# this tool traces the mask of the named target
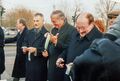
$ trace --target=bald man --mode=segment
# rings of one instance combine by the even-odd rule
[[[118,17],[115,21],[110,29],[108,29],[108,30],[105,34],[105,36],[106,38],[99,39],[94,41],[91,45],[89,49],[88,49],[81,55],[77,57],[76,58],[74,61],[74,81],[120,81],[120,76],[119,78],[120,72],[120,49],[119,51],[120,47],[120,16],[118,16]]]
[[[81,55],[88,47],[89,49],[89,47],[93,40],[97,38],[101,38],[102,37],[102,33],[95,27],[93,23],[94,21],[94,16],[93,18],[92,14],[85,12],[86,13],[82,13],[78,18],[76,22],[76,28],[77,32],[74,32],[72,36],[72,39],[70,43],[69,48],[66,50],[67,51],[60,55],[56,63],[58,67],[62,68],[66,67],[64,65],[68,64],[72,63],[75,58],[75,57]],[[65,76],[65,80],[63,81],[70,81],[70,80],[66,74]],[[64,61],[64,64],[63,63]]]

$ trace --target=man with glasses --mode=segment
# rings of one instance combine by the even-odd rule
[[[64,65],[72,63],[75,58],[75,57],[81,55],[88,47],[89,49],[89,47],[93,40],[97,38],[101,38],[102,37],[102,33],[94,26],[94,16],[93,18],[92,14],[85,12],[87,13],[82,13],[78,18],[76,22],[76,26],[77,32],[74,32],[72,36],[72,39],[67,50],[62,54],[60,55],[56,63],[58,67],[62,68],[66,67]],[[65,80],[63,81],[70,81],[70,80],[66,74],[65,76]],[[83,76],[78,76],[81,77]]]

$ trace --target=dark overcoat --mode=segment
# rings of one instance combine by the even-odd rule
[[[94,41],[90,48],[88,49],[81,55],[74,60],[74,81],[120,81],[120,75],[119,77],[120,73],[120,39],[118,39],[114,42],[107,39],[99,39],[101,40]]]
[[[85,37],[81,38],[80,39],[80,34],[76,31],[75,30],[73,34],[72,35],[72,39],[71,39],[68,49],[64,52],[66,53],[61,54],[60,57],[64,58],[64,60],[66,61],[66,65],[67,64],[71,62],[73,62],[73,61],[76,57],[77,56],[81,55],[85,50],[89,48],[90,45],[93,41],[94,40],[97,38],[101,38],[103,35],[95,26]]]
[[[23,52],[22,49],[22,45],[28,32],[28,30],[26,26],[21,34],[19,33],[13,38],[9,38],[5,39],[5,43],[8,43],[17,42],[16,55],[13,69],[12,73],[12,77],[20,78],[25,77],[25,74],[26,70],[25,72],[26,60],[26,56]]]
[[[26,41],[24,44],[24,46],[30,47],[34,47],[37,48],[37,55],[31,54],[30,58],[31,56],[31,60],[30,62],[27,58],[26,67],[26,81],[46,81],[47,79],[47,58],[43,57],[42,55],[42,51],[44,51],[44,45],[45,39],[46,39],[44,35],[47,31],[45,28],[46,27],[42,27],[40,31],[37,33],[36,33],[34,28],[30,30],[27,36]]]
[[[0,74],[2,74],[5,69],[5,61],[4,48],[4,33],[1,27],[0,28]]]
[[[49,47],[48,51],[49,49],[49,59],[48,74],[48,80],[51,81],[63,81],[64,75],[64,69],[62,69],[56,66],[56,60],[57,60],[59,55],[67,48],[71,39],[71,36],[73,32],[75,29],[75,28],[66,22],[63,27],[59,30],[57,28],[53,28],[51,32],[52,34],[57,35],[55,34],[59,33],[58,37],[58,41],[56,45],[53,45],[51,42],[49,46]]]
[[[76,31],[74,31],[73,35],[72,33],[72,38],[69,45],[68,49],[65,51],[64,52],[64,53],[59,56],[61,58],[62,57],[65,61],[66,64],[72,63],[76,57],[80,55],[87,49],[88,49],[93,40],[95,40],[97,38],[101,38],[102,37],[102,33],[95,27],[85,36],[86,37],[80,38],[80,34]],[[70,81],[68,77],[66,76],[65,75],[65,80],[63,81]]]

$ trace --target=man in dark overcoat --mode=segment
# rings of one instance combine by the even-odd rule
[[[120,72],[120,59],[119,61],[120,57],[120,29],[119,31],[120,27],[120,16],[118,16],[114,23],[111,26],[105,34],[104,36],[105,38],[95,40],[91,45],[89,49],[88,49],[81,55],[77,57],[74,61],[74,65],[73,69],[74,75],[74,81],[120,81],[120,76],[119,78]]]
[[[44,55],[42,55],[42,53],[44,50],[44,45],[45,39],[46,39],[44,35],[47,31],[44,26],[44,19],[43,14],[39,13],[36,13],[34,16],[34,28],[30,30],[26,38],[25,42],[23,46],[23,52],[26,53],[27,57],[26,68],[26,81],[47,81],[47,57],[44,57]]]
[[[16,26],[18,31],[19,31],[17,35],[15,37],[11,38],[7,38],[5,39],[5,43],[10,43],[17,42],[16,55],[16,56],[13,69],[12,76],[13,77],[14,77],[13,81],[19,81],[20,78],[24,78],[25,76],[25,74],[26,70],[25,72],[26,60],[26,56],[23,52],[22,49],[22,45],[28,32],[27,25],[26,24],[26,20],[23,18],[21,18],[17,20]]]
[[[0,80],[1,78],[1,74],[4,72],[5,68],[5,61],[4,48],[4,33],[1,27],[0,28]]]
[[[71,39],[71,35],[73,32],[74,30],[75,32],[75,28],[69,24],[68,23],[66,20],[65,16],[63,12],[59,10],[56,10],[52,12],[51,16],[51,20],[52,22],[55,27],[52,29],[51,34],[50,44],[48,50],[49,55],[49,59],[48,74],[48,80],[51,81],[63,81],[64,77],[64,69],[62,69],[56,66],[56,61],[59,55],[67,48],[69,43]]]
[[[56,63],[58,67],[64,68],[64,65],[68,64],[73,63],[74,59],[78,56],[82,54],[86,49],[88,49],[93,40],[97,38],[101,38],[102,37],[102,33],[95,27],[94,22],[94,16],[93,18],[92,14],[88,13],[83,13],[80,15],[79,16],[76,22],[76,26],[77,32],[74,32],[72,35],[72,39],[67,50],[59,56],[59,57]],[[70,81],[70,79],[66,77],[68,77],[66,74],[65,79],[64,81]],[[81,35],[85,34],[84,35],[84,36]],[[83,32],[85,33],[82,33]]]
[[[74,81],[120,81],[120,76],[119,78],[120,72],[120,54],[119,56],[120,50],[119,51],[120,47],[120,39],[118,39],[114,41],[112,41],[106,38],[101,38],[103,39],[96,40],[91,44],[90,48],[86,50],[83,54],[77,57],[74,61]]]

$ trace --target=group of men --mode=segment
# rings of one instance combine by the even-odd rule
[[[66,76],[67,65],[72,64],[73,64],[73,69],[70,73],[70,75],[74,81],[95,81],[91,76],[92,76],[92,71],[90,71],[96,68],[89,68],[89,62],[92,62],[90,61],[86,62],[87,58],[89,61],[89,56],[88,52],[88,58],[84,51],[89,48],[89,47],[95,39],[103,37],[103,34],[95,27],[94,22],[94,18],[92,14],[86,12],[79,15],[76,21],[76,27],[73,26],[68,23],[66,18],[63,12],[59,10],[56,10],[52,12],[50,17],[54,27],[48,34],[48,32],[44,26],[44,17],[42,13],[37,13],[35,14],[33,19],[34,23],[34,28],[30,30],[27,29],[27,27],[25,19],[21,18],[17,20],[17,22],[16,26],[19,31],[19,33],[15,36],[17,37],[5,39],[5,43],[8,43],[17,41],[17,47],[16,51],[17,51],[16,57],[13,70],[12,77],[14,77],[13,81],[19,81],[20,78],[25,77],[26,81],[70,81],[71,79],[68,74]],[[0,74],[1,72],[1,75],[5,68],[4,65],[4,49],[3,51],[4,43],[4,37],[3,32],[0,32],[0,51],[1,49],[0,53],[0,64]],[[105,33],[104,37],[106,37],[111,39],[113,38],[117,38],[115,34],[111,34],[111,28],[106,35]],[[49,34],[50,38],[47,48],[45,47],[47,36],[44,35]],[[119,30],[114,30],[119,33]],[[94,58],[98,58],[93,56],[92,58]],[[83,56],[86,55],[86,58]],[[100,81],[101,80],[96,80],[96,81]],[[115,28],[114,26],[112,30]],[[92,61],[98,62],[94,60]]]

